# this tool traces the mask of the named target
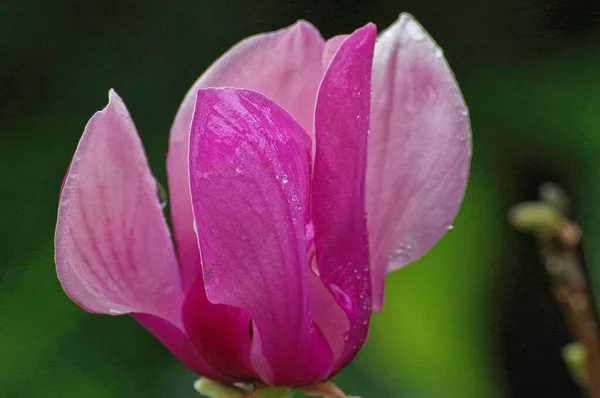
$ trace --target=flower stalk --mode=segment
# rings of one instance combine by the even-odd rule
[[[600,398],[600,345],[597,320],[588,282],[579,249],[581,238],[581,230],[578,224],[568,217],[569,207],[567,196],[562,189],[554,184],[547,183],[540,187],[540,201],[526,202],[515,205],[509,212],[509,220],[515,228],[532,233],[537,239],[541,255],[555,298],[562,308],[565,319],[571,333],[576,342],[566,346],[563,352],[563,357],[574,380],[589,397]]]

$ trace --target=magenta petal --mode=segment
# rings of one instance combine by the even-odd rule
[[[159,340],[184,364],[193,371],[201,375],[220,382],[226,383],[230,383],[240,380],[231,377],[217,370],[211,365],[206,360],[196,348],[191,340],[182,330],[166,320],[152,315],[135,313],[131,315]],[[212,326],[209,324],[205,324],[205,329]]]
[[[371,298],[367,233],[364,196],[367,141],[369,125],[372,58],[376,35],[375,25],[369,24],[353,33],[342,43],[325,74],[319,90],[315,113],[316,153],[313,180],[312,206],[318,269],[322,280],[333,295],[337,303],[345,312],[350,324],[345,347],[337,366],[344,366],[362,346],[366,338],[371,308]]]
[[[111,89],[107,107],[93,116],[86,127],[64,182],[60,200],[55,240],[56,248],[55,257],[58,276],[67,295],[86,310],[97,313],[116,314],[135,312],[146,313],[163,318],[176,325],[181,325],[179,311],[183,300],[179,272],[169,233],[157,196],[156,182],[152,175],[141,143],[129,114],[122,100]]]
[[[373,98],[371,120],[372,133],[369,139],[367,177],[367,208],[375,310],[381,308],[383,297],[383,284],[386,272],[397,269],[420,258],[438,241],[451,226],[462,200],[468,176],[471,150],[469,122],[465,105],[453,75],[436,44],[411,16],[405,14],[381,35],[376,45],[373,70]]]
[[[195,234],[193,230],[191,203],[189,191],[188,154],[189,130],[198,89],[210,87],[221,87],[226,86],[251,89],[262,93],[288,110],[309,133],[312,131],[314,103],[322,74],[321,61],[324,46],[324,42],[317,30],[310,24],[301,21],[288,28],[272,33],[253,36],[239,43],[217,60],[192,86],[182,103],[172,127],[167,164],[174,232],[178,245],[178,253],[186,289],[191,285],[200,268],[200,263]]]
[[[258,378],[252,368],[250,361],[252,323],[248,313],[238,308],[220,304],[212,304],[207,300],[203,280],[197,280],[191,288],[184,304],[182,316],[186,331],[195,347],[211,365],[229,375],[237,381],[249,381]]]
[[[322,380],[330,373],[331,355],[322,336],[315,332],[308,310],[307,263],[305,232],[310,172],[310,138],[296,121],[282,108],[257,92],[232,89],[207,89],[199,91],[190,138],[190,184],[194,213],[202,259],[206,293],[210,302],[240,308],[251,316],[255,328],[251,361],[260,378],[270,384],[295,386]]]

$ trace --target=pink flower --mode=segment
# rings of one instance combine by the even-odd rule
[[[253,36],[239,43],[219,59],[199,78],[183,101],[172,128],[167,165],[176,254],[156,193],[156,185],[132,120],[122,100],[111,90],[107,107],[93,116],[84,132],[63,185],[56,234],[56,265],[61,284],[71,299],[90,312],[116,315],[131,314],[193,371],[223,383],[260,381],[268,385],[301,386],[326,380],[350,362],[365,342],[371,312],[382,307],[384,275],[423,256],[449,228],[460,205],[467,180],[471,147],[467,112],[455,80],[439,49],[422,28],[406,14],[376,40],[376,28],[371,23],[349,35],[324,41],[314,27],[304,21],[274,33]]]

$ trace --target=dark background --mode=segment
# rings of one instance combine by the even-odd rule
[[[183,1],[0,1],[0,397],[193,397],[193,376],[142,328],[129,318],[86,314],[65,297],[53,271],[53,236],[59,190],[65,171],[88,118],[106,104],[108,88],[115,88],[128,105],[143,140],[155,175],[165,185],[165,160],[169,128],[181,100],[190,85],[220,54],[248,35],[281,28],[301,18],[311,21],[327,37],[351,31],[371,20],[384,30],[403,10],[412,13],[441,45],[462,89],[471,114],[474,151],[471,177],[464,205],[453,229],[423,260],[389,276],[384,312],[375,316],[368,346],[336,380],[345,389],[364,398],[425,397],[579,397],[560,360],[560,349],[570,340],[550,293],[532,239],[513,230],[506,222],[506,211],[513,202],[534,198],[537,185],[549,179],[561,183],[573,197],[576,217],[583,226],[588,269],[600,293],[600,2],[596,0],[396,1],[223,0]]]

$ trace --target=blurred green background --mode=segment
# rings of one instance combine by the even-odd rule
[[[428,397],[579,397],[578,389],[570,382],[558,353],[569,337],[551,296],[531,238],[514,232],[505,222],[507,207],[518,201],[533,198],[538,184],[551,179],[565,186],[574,199],[577,220],[583,224],[588,269],[600,291],[600,6],[597,0],[396,1],[274,0],[234,1],[20,1],[0,0],[0,260],[0,397],[195,397],[190,384],[195,378],[141,327],[128,317],[95,316],[84,312],[66,298],[55,276],[52,245],[59,187],[86,121],[107,102],[108,88],[115,88],[127,104],[143,139],[155,176],[166,185],[165,160],[169,127],[181,100],[190,85],[214,59],[247,35],[281,28],[301,18],[312,21],[326,38],[373,21],[383,30],[404,10],[413,14],[442,46],[459,82],[471,111],[474,147],[472,172],[464,205],[452,230],[424,259],[388,277],[385,311],[374,316],[369,344],[336,380],[344,389],[363,398]]]

